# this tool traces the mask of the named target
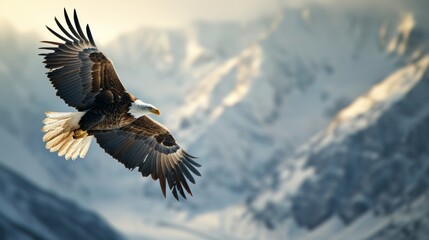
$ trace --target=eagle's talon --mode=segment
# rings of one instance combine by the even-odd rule
[[[88,136],[88,135],[87,131],[81,130],[82,129],[77,129],[73,131],[73,138],[76,139],[83,138],[87,136]]]

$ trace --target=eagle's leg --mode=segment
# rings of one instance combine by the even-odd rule
[[[79,124],[80,127],[78,129],[74,130],[73,138],[76,139],[80,138],[84,138],[89,135],[88,131],[92,130],[90,129],[92,128],[98,124],[104,119],[104,115],[96,111],[92,110],[86,112],[84,116],[80,119]]]
[[[73,137],[74,139],[85,138],[87,135],[88,137],[88,132],[81,129],[77,129],[73,131]]]

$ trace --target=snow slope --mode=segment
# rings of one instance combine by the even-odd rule
[[[366,12],[349,17],[349,12],[332,15],[328,9],[316,7],[306,9],[311,17],[304,19],[301,11],[285,10],[284,15],[273,20],[273,27],[257,41],[241,51],[239,55],[226,61],[200,81],[187,97],[172,120],[168,121],[170,126],[179,126],[179,138],[190,139],[189,148],[206,162],[202,170],[205,176],[195,194],[207,196],[207,198],[199,198],[201,207],[222,208],[232,203],[236,203],[253,192],[259,186],[259,178],[279,156],[285,156],[310,137],[325,127],[340,108],[365,91],[396,68],[397,61],[389,57],[380,45],[378,35],[383,16],[374,16],[368,17]],[[214,202],[209,201],[219,195],[225,196]]]
[[[428,128],[429,112],[427,90],[429,86],[429,56],[425,56],[416,62],[411,63],[395,72],[340,112],[326,129],[301,149],[297,156],[286,161],[278,166],[271,183],[273,188],[257,196],[249,205],[258,221],[263,222],[269,229],[275,229],[276,234],[286,235],[293,239],[320,237],[324,230],[328,229],[328,233],[331,238],[338,234],[338,239],[353,236],[357,239],[369,238],[380,239],[387,239],[400,229],[419,228],[415,224],[426,224],[427,216],[423,214],[418,215],[399,209],[421,204],[429,190],[427,180],[429,165],[426,136]],[[292,221],[297,229],[303,229],[302,235],[288,235],[288,226]],[[407,236],[424,236],[417,232],[409,232]],[[335,219],[336,223],[334,229],[331,224]],[[424,233],[426,225],[420,227]],[[427,211],[425,204],[421,211]],[[396,239],[401,239],[400,235]]]

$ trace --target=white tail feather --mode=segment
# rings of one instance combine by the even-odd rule
[[[43,141],[46,142],[46,148],[53,152],[58,151],[58,156],[65,156],[66,160],[71,159],[75,160],[77,157],[84,158],[90,146],[93,136],[88,136],[81,138],[73,139],[74,130],[79,129],[79,122],[81,118],[85,113],[83,112],[45,112],[47,117],[43,121],[44,125],[42,131],[46,133],[43,137]]]

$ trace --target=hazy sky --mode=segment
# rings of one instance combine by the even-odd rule
[[[44,25],[55,26],[53,19],[55,15],[61,20],[63,17],[62,13],[64,6],[71,12],[75,7],[78,11],[81,24],[89,23],[98,41],[109,41],[121,33],[131,31],[141,26],[165,27],[169,28],[186,25],[188,23],[200,19],[210,21],[239,21],[243,22],[263,15],[274,14],[279,11],[285,0],[179,0],[162,0],[154,1],[144,0],[100,1],[69,1],[47,0],[32,1],[26,0],[0,0],[0,21],[5,22],[11,25],[20,32],[36,32],[40,34],[44,37],[49,35],[45,30]]]
[[[66,7],[71,12],[75,7],[78,11],[81,24],[89,23],[96,39],[101,45],[115,38],[120,34],[134,30],[141,26],[172,28],[183,26],[193,21],[199,20],[212,21],[236,21],[243,22],[263,16],[276,15],[285,7],[299,7],[310,2],[316,2],[333,6],[344,5],[351,7],[351,5],[379,2],[379,7],[386,7],[394,2],[399,2],[407,0],[362,0],[358,1],[328,0],[132,0],[108,1],[92,0],[88,1],[78,0],[74,1],[42,0],[37,1],[25,0],[0,0],[0,28],[3,23],[11,25],[20,32],[34,32],[44,37],[51,37],[44,25],[56,27],[53,19],[55,15],[63,21],[63,8]]]

